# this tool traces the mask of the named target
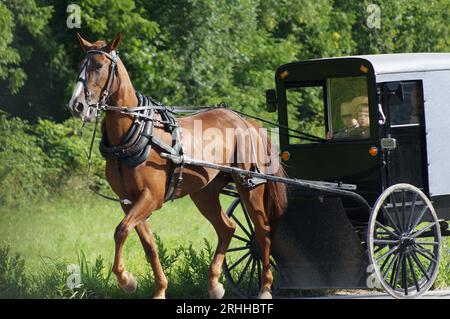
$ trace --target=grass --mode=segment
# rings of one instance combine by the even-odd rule
[[[152,272],[147,262],[139,240],[135,232],[130,235],[125,245],[124,254],[126,268],[135,275],[139,283],[137,293],[128,296],[118,288],[115,277],[111,273],[114,250],[113,232],[124,215],[118,204],[74,188],[63,196],[57,195],[45,202],[22,205],[16,208],[0,207],[0,298],[148,298],[152,296],[153,288]],[[207,270],[217,241],[214,229],[187,197],[165,205],[151,216],[149,222],[155,235],[163,267],[169,280],[168,297],[189,298],[207,298]],[[450,242],[446,237],[442,256],[441,267],[434,288],[450,286],[450,260],[449,256]],[[69,264],[80,268],[82,286],[70,290],[66,283],[72,279]],[[230,205],[232,198],[224,196],[221,200],[225,209]],[[231,297],[231,290],[227,286],[227,296]],[[297,296],[305,295],[299,292]]]
[[[92,260],[99,254],[107,260],[112,260],[114,249],[113,233],[116,227],[124,216],[118,203],[108,201],[90,194],[83,196],[68,196],[57,198],[38,205],[32,205],[19,209],[0,207],[0,243],[9,245],[14,252],[18,252],[27,260],[27,264],[32,268],[39,266],[42,257],[63,258],[74,263],[80,250],[86,254],[87,259]],[[216,246],[216,236],[213,228],[209,223],[198,211],[188,197],[166,204],[161,210],[156,212],[148,219],[154,233],[161,238],[167,248],[172,249],[179,246],[192,244],[194,248],[201,248],[204,238]],[[127,240],[125,248],[125,259],[127,267],[132,271],[144,271],[147,263],[138,237],[134,231]],[[230,200],[225,200],[224,208]]]
[[[40,277],[44,274],[60,270],[60,276],[52,276],[64,282],[62,275],[67,278],[67,265],[84,263],[86,269],[95,268],[95,263],[100,261],[102,276],[109,277],[114,253],[113,231],[124,216],[118,203],[105,200],[95,195],[75,189],[70,195],[57,196],[44,203],[32,203],[15,208],[0,207],[0,247],[8,252],[8,257],[19,253],[21,262],[26,262],[23,272],[26,277],[47,286]],[[152,215],[148,221],[157,239],[162,261],[168,273],[173,272],[172,277],[189,278],[186,273],[197,267],[201,268],[211,259],[209,255],[217,243],[215,232],[212,226],[200,213],[190,199],[186,197],[172,202],[166,203],[163,208]],[[133,273],[147,290],[141,292],[141,297],[151,297],[151,270],[137,235],[134,231],[127,240],[124,251],[124,259],[127,270]],[[206,292],[207,267],[201,274],[197,268],[195,275],[205,277],[197,280],[204,283],[202,293],[196,292],[198,297],[203,297]],[[180,296],[182,288],[176,286],[175,280],[169,279],[173,295]],[[231,203],[232,198],[222,197],[224,209]],[[184,259],[186,263],[179,262],[176,268],[171,260]],[[107,285],[116,288],[115,277]],[[105,292],[109,289],[101,289],[100,296],[110,296]],[[67,293],[58,295],[67,297]],[[117,296],[125,296],[118,292]],[[195,287],[195,283],[188,284]]]

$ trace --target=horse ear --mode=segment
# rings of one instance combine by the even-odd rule
[[[82,38],[82,37],[77,31],[76,35],[78,40],[80,44],[80,45],[84,51],[88,51],[92,46],[92,43]]]
[[[110,52],[117,49],[119,46],[121,40],[122,34],[121,32],[118,32],[115,36],[113,40],[108,44],[106,48],[105,48],[107,52]]]

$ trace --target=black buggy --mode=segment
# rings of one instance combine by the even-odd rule
[[[449,235],[450,203],[450,54],[395,54],[319,59],[282,65],[275,74],[276,90],[266,91],[268,111],[278,112],[280,152],[291,181],[281,181],[290,184],[289,206],[275,236],[272,248],[272,258],[278,289],[362,288],[383,288],[392,296],[398,298],[412,298],[420,296],[432,286],[438,273],[443,236]],[[253,229],[244,207],[238,197],[228,209],[228,214],[237,223],[238,228],[224,262],[224,273],[237,294],[248,298],[257,294],[261,266]],[[226,194],[236,195],[233,191],[223,190]]]

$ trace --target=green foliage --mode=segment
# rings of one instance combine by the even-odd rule
[[[41,148],[37,146],[37,140],[36,136],[32,134],[30,124],[17,118],[10,118],[0,115],[0,162],[2,163],[0,167],[0,203],[9,205],[19,201],[34,200],[41,197],[46,197],[50,186],[46,184],[47,170],[44,163],[49,159]]]
[[[0,298],[18,298],[23,297],[29,295],[30,291],[28,280],[25,274],[25,262],[23,258],[17,252],[15,255],[11,255],[10,246],[0,246]]]
[[[109,298],[151,298],[154,287],[153,278],[150,274],[150,268],[145,276],[139,276],[139,283],[137,293],[131,296],[121,291],[111,270],[111,265],[105,266],[104,260],[101,256],[97,256],[94,262],[89,261],[82,250],[78,258],[79,273],[76,274],[80,280],[78,285],[70,288],[67,283],[77,283],[76,280],[72,282],[70,277],[73,273],[68,267],[68,263],[62,259],[43,258],[40,265],[40,269],[36,269],[30,274],[26,274],[24,258],[19,254],[12,255],[9,246],[0,246],[0,298],[53,298],[76,299]],[[207,298],[207,275],[209,266],[213,253],[212,247],[205,238],[204,248],[199,252],[194,249],[192,245],[179,247],[170,253],[162,249],[162,243],[158,240],[158,246],[163,268],[169,280],[168,296],[174,298]],[[170,259],[170,264],[164,264],[165,256]]]
[[[125,0],[112,2],[104,0],[81,0],[75,1],[5,0],[0,5],[0,95],[3,107],[9,112],[34,121],[38,118],[50,118],[61,121],[69,116],[65,107],[77,76],[76,66],[83,56],[73,33],[80,31],[89,41],[110,40],[117,31],[124,32],[121,54],[136,88],[168,104],[214,104],[225,101],[235,108],[269,117],[274,115],[262,112],[264,104],[264,90],[274,86],[273,75],[276,68],[283,63],[312,58],[360,54],[404,52],[448,52],[450,48],[449,21],[450,3],[446,0],[436,0],[425,5],[421,0],[372,1],[328,0],[306,1],[282,0],[166,0]],[[69,3],[79,4],[81,9],[81,30],[73,30],[66,27],[66,8]],[[366,25],[370,14],[366,7],[372,3],[379,4],[381,11],[381,29],[370,28]]]
[[[36,201],[45,199],[56,192],[69,181],[71,177],[85,174],[87,170],[86,147],[79,136],[79,123],[72,119],[60,124],[47,120],[38,120],[35,125],[18,118],[0,114],[0,160],[2,164],[0,168],[0,205],[13,205],[23,203],[27,201]],[[95,177],[93,181],[103,184],[104,164],[95,143],[92,171]],[[84,134],[89,134],[88,129]]]

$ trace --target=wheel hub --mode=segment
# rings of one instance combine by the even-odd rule
[[[249,244],[250,248],[250,252],[253,258],[258,259],[259,257],[259,249],[257,244],[256,239],[252,239],[250,243]]]
[[[400,238],[400,246],[402,250],[408,250],[413,246],[415,245],[415,239],[412,237],[406,234],[403,234]]]

